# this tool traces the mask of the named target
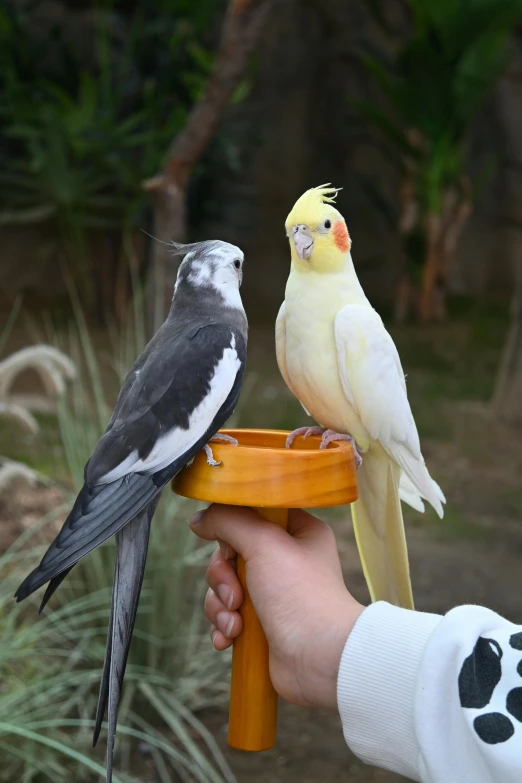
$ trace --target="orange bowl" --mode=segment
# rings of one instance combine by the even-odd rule
[[[254,507],[296,508],[329,507],[352,503],[358,498],[356,473],[352,446],[344,441],[333,442],[326,449],[320,450],[320,437],[298,438],[289,450],[284,447],[288,432],[275,430],[231,429],[221,432],[239,440],[239,446],[221,442],[210,443],[215,459],[223,463],[216,467],[208,466],[204,451],[199,452],[191,466],[183,469],[172,481],[172,490],[182,496],[202,501]]]

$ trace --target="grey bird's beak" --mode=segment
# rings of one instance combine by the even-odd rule
[[[304,224],[292,226],[292,233],[296,252],[299,258],[303,260],[305,259],[309,259],[313,250],[314,241],[310,229]]]

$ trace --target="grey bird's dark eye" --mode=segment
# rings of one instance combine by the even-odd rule
[[[331,221],[327,219],[324,224],[324,227],[327,229],[331,228]]]
[[[241,262],[239,259],[235,259],[237,260],[234,260],[234,266],[238,271],[241,267]]]

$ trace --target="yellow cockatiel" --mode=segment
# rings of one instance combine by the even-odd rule
[[[320,431],[323,448],[341,435],[354,442],[363,459],[358,471],[359,499],[351,506],[355,535],[372,600],[385,600],[402,607],[413,608],[413,603],[401,506],[401,498],[418,510],[424,510],[422,498],[428,501],[442,518],[445,499],[440,488],[430,476],[421,453],[419,438],[408,400],[404,374],[394,342],[366,297],[357,278],[350,253],[351,242],[344,219],[333,205],[337,190],[326,185],[307,190],[296,202],[285,223],[291,250],[291,268],[285,295],[276,323],[276,347],[278,364],[285,382],[307,411],[322,427],[297,429],[286,442],[290,447],[294,438],[309,431]]]

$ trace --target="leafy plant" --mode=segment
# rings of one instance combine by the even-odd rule
[[[88,771],[103,774],[103,765],[84,754],[87,746],[84,697],[91,688],[94,672],[85,665],[91,658],[93,634],[89,626],[93,619],[97,596],[78,602],[72,605],[73,614],[66,612],[47,617],[38,622],[27,619],[25,606],[13,604],[13,591],[23,572],[27,570],[32,559],[42,555],[42,548],[33,543],[29,551],[26,546],[54,520],[55,514],[25,534],[0,559],[0,669],[2,673],[2,687],[0,691],[0,781],[20,780],[26,782],[37,779],[66,780],[72,769],[81,781]],[[79,722],[76,730],[72,732],[68,722],[72,714]]]
[[[356,107],[379,133],[393,160],[399,162],[403,176],[400,227],[406,243],[421,236],[422,272],[420,312],[423,321],[444,316],[446,284],[452,252],[471,210],[479,181],[472,182],[468,172],[470,138],[478,114],[513,54],[508,37],[522,14],[522,2],[518,0],[405,0],[411,15],[411,33],[394,58],[365,54],[362,61],[385,95],[389,108],[381,109],[369,101],[355,101]],[[380,25],[390,32],[377,3],[369,2]],[[407,292],[412,287],[407,285],[402,290]]]
[[[102,296],[98,280],[117,277],[126,236],[134,229],[148,202],[141,183],[157,170],[172,138],[183,124],[187,112],[201,90],[212,61],[211,49],[204,42],[216,10],[214,3],[161,2],[152,8],[145,0],[138,0],[128,12],[117,10],[111,5],[93,9],[91,30],[86,22],[85,35],[95,43],[94,62],[87,62],[76,53],[65,27],[56,26],[48,36],[37,37],[29,24],[36,4],[8,1],[0,12],[0,224],[45,224],[56,239],[45,248],[73,271],[73,276],[85,303],[91,306]],[[93,231],[112,235],[112,244],[93,246]],[[96,266],[95,257],[104,254]]]

